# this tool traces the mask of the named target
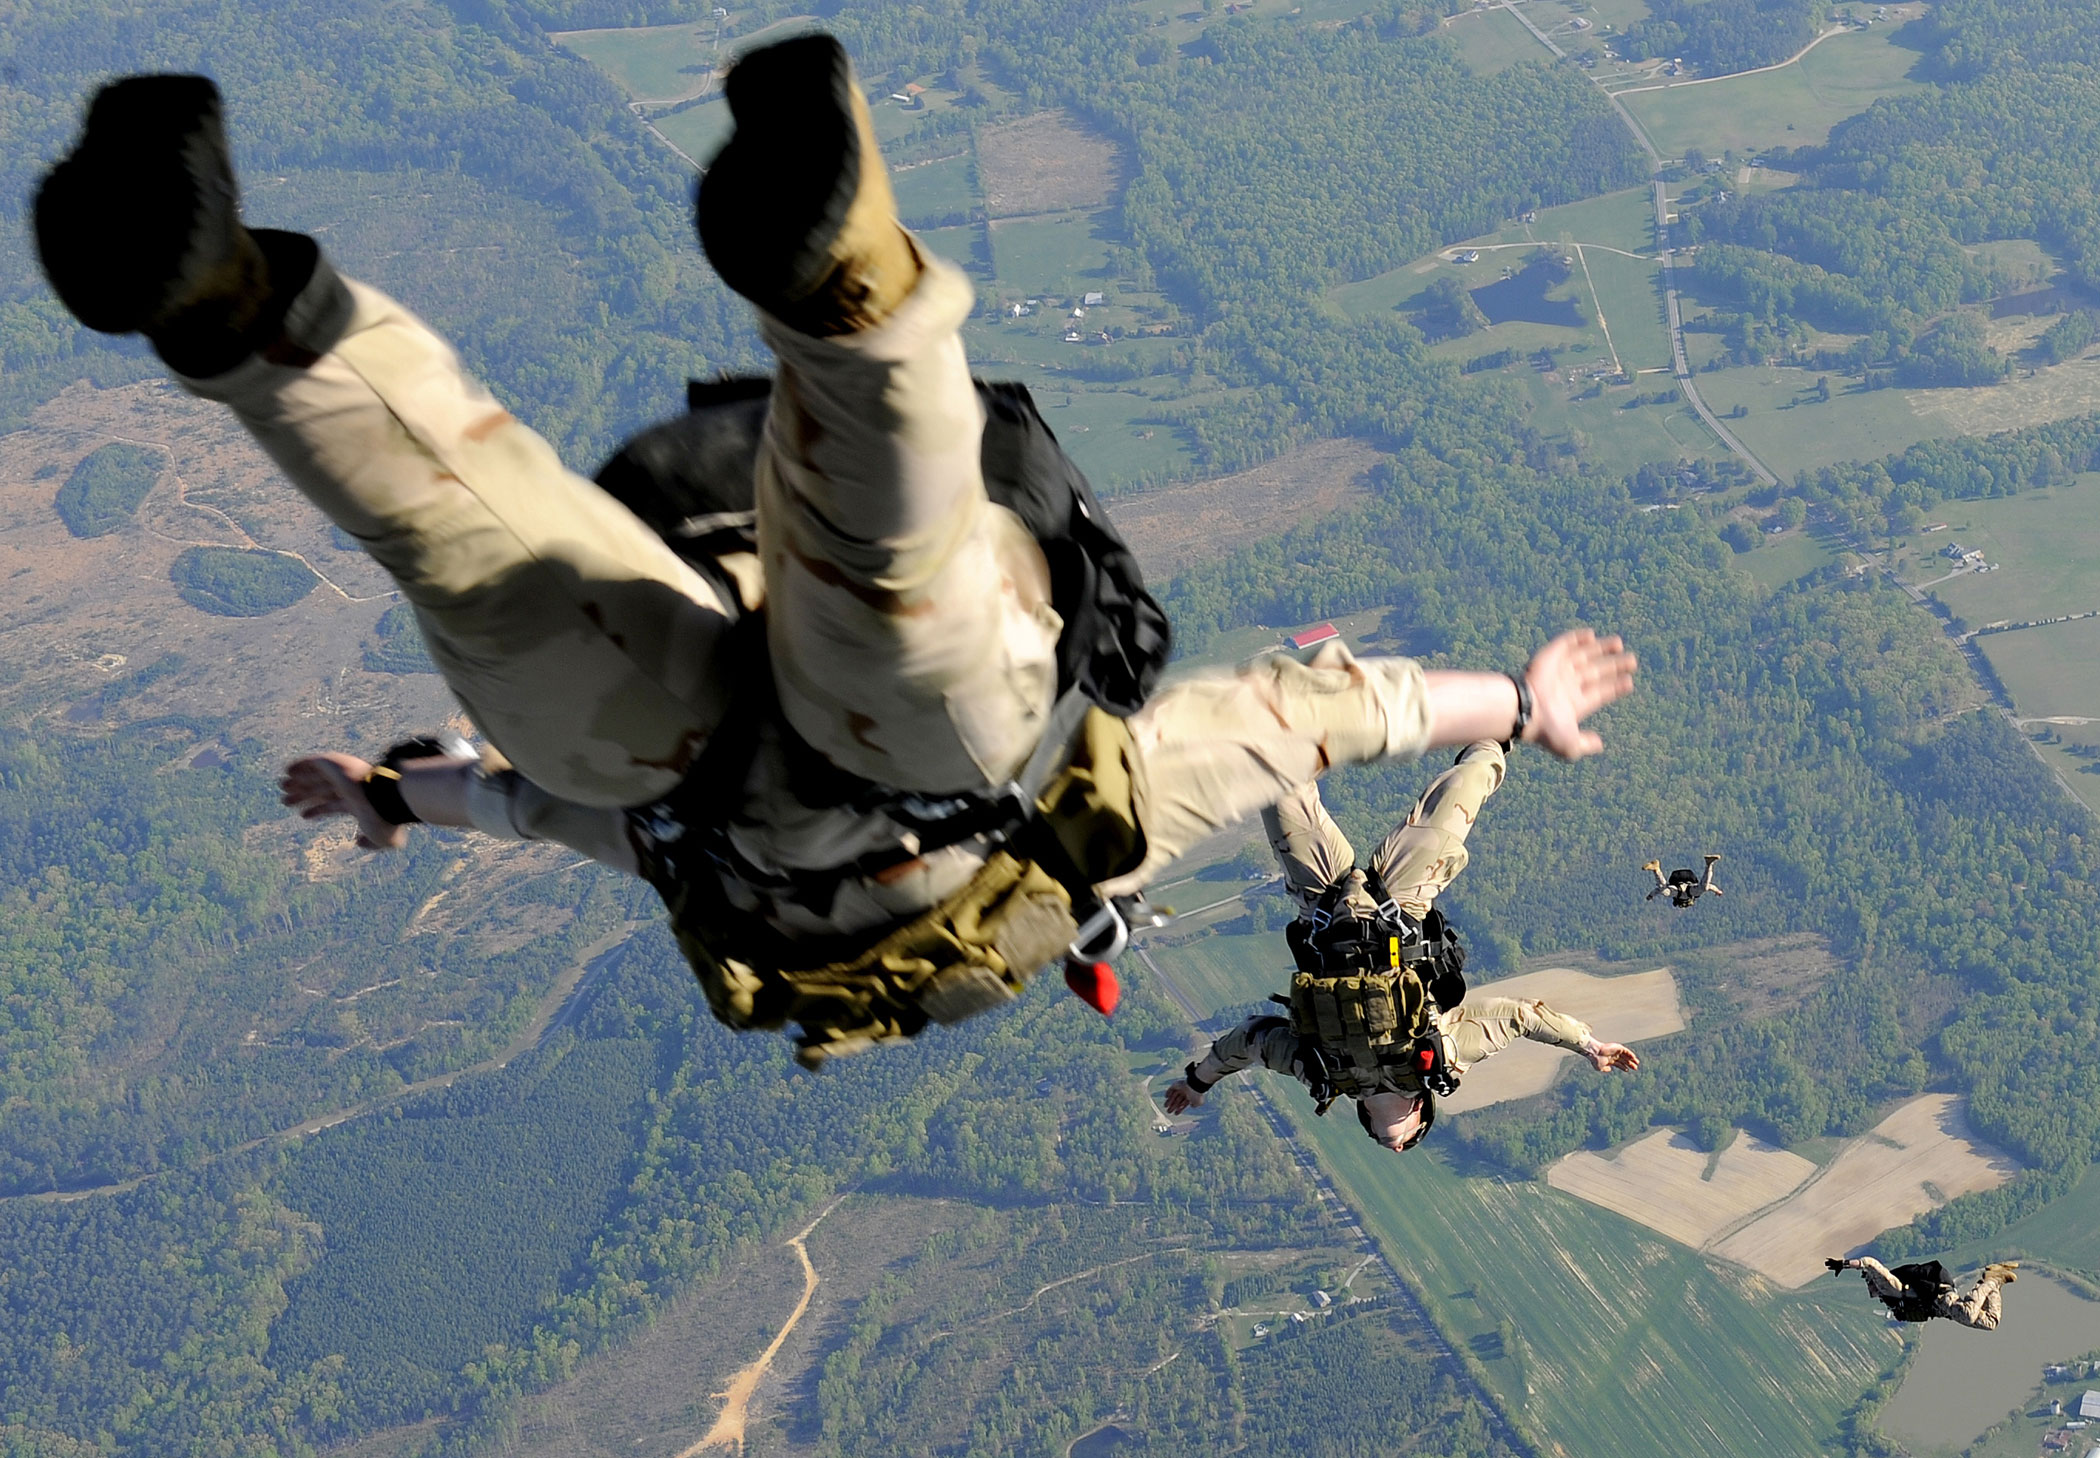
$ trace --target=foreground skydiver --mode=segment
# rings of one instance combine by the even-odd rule
[[[1350,1096],[1365,1130],[1384,1147],[1403,1153],[1422,1138],[1434,1122],[1437,1097],[1454,1092],[1467,1069],[1522,1037],[1577,1051],[1601,1072],[1639,1069],[1638,1055],[1622,1045],[1597,1041],[1588,1026],[1535,1000],[1466,996],[1463,947],[1433,903],[1469,862],[1465,842],[1486,800],[1501,784],[1508,769],[1505,748],[1490,739],[1468,745],[1360,869],[1353,848],[1324,807],[1316,783],[1306,783],[1263,812],[1265,828],[1301,914],[1286,931],[1296,964],[1287,1017],[1257,1014],[1217,1041],[1164,1095],[1169,1115],[1197,1106],[1217,1080],[1258,1063],[1297,1078],[1314,1094],[1321,1116],[1336,1098]]]
[[[2019,1261],[1998,1262],[1985,1266],[1966,1295],[1959,1294],[1939,1260],[1888,1268],[1870,1256],[1850,1259],[1829,1258],[1824,1262],[1835,1278],[1850,1270],[1860,1270],[1871,1293],[1889,1308],[1892,1320],[1915,1323],[1941,1317],[1978,1330],[1996,1330],[2002,1318],[2002,1287],[2016,1282]]]
[[[1518,674],[1425,672],[1407,659],[1261,660],[1238,672],[1194,676],[1148,698],[1165,637],[1143,642],[1143,612],[1122,613],[1128,669],[1118,692],[1063,692],[1089,686],[1041,534],[987,496],[985,413],[960,346],[972,290],[899,226],[863,98],[835,41],[812,35],[750,53],[726,83],[737,131],[713,161],[697,199],[701,242],[726,284],[750,300],[780,367],[746,464],[714,484],[750,509],[657,523],[562,466],[550,446],[506,413],[427,327],[381,293],[337,276],[310,237],[243,227],[215,87],[201,77],[131,77],[97,93],[78,146],[43,181],[34,212],[41,259],[56,291],[82,322],[106,333],[143,332],[188,391],[227,404],[298,487],[386,568],[414,609],[435,663],[500,760],[433,757],[373,766],[349,754],[316,754],[287,767],[283,798],[306,818],[353,815],[365,847],[397,847],[415,820],[559,842],[652,882],[718,1019],[738,1029],[798,1026],[806,1064],[997,1006],[1075,942],[1075,905],[1090,923],[1201,838],[1337,765],[1516,735],[1572,760],[1602,747],[1583,718],[1630,691],[1635,663],[1619,641],[1579,629],[1552,640]],[[1100,571],[1074,610],[1095,611],[1116,586]]]

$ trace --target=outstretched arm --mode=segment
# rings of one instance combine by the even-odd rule
[[[1453,1057],[1463,1069],[1506,1048],[1520,1037],[1568,1049],[1588,1059],[1599,1071],[1638,1070],[1639,1056],[1626,1046],[1596,1040],[1588,1025],[1539,1001],[1499,997],[1486,997],[1468,1000],[1444,1019],[1444,1030],[1451,1043]]]
[[[477,830],[503,839],[539,839],[560,842],[595,860],[633,875],[639,868],[623,810],[579,805],[555,797],[511,769],[491,773],[479,760],[451,757],[409,761],[400,766],[402,801],[424,823]],[[357,846],[374,850],[398,849],[406,844],[409,826],[389,824],[373,807],[364,786],[373,766],[349,754],[323,753],[288,764],[280,785],[282,802],[310,821],[336,815],[351,815],[358,825]]]
[[[1220,1079],[1259,1063],[1278,1072],[1295,1073],[1298,1040],[1286,1019],[1270,1015],[1255,1015],[1213,1043],[1202,1058],[1188,1065],[1187,1074],[1168,1088],[1163,1102],[1168,1114],[1178,1114],[1201,1104],[1204,1096]]]
[[[1581,628],[1557,636],[1535,654],[1521,675],[1533,694],[1533,715],[1521,738],[1542,746],[1564,759],[1580,759],[1603,748],[1602,737],[1582,727],[1584,718],[1631,692],[1638,661],[1617,635],[1601,638],[1590,628]],[[1517,686],[1507,675],[1438,669],[1426,674],[1431,747],[1451,747],[1483,739],[1510,739],[1519,711]]]

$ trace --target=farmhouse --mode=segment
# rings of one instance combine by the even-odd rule
[[[1084,293],[1081,304],[1085,307],[1099,306],[1105,302],[1105,293],[1098,291]]]
[[[2100,1391],[2089,1390],[2082,1395],[2079,1407],[2079,1417],[2088,1419],[2100,1418]]]
[[[1285,646],[1292,649],[1301,649],[1341,637],[1339,631],[1332,623],[1328,622],[1306,630],[1285,639]]]

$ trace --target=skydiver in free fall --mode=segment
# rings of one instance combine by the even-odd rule
[[[449,346],[393,299],[338,274],[311,237],[244,226],[215,86],[200,76],[132,76],[97,93],[76,148],[45,177],[34,204],[40,259],[58,295],[89,328],[145,335],[185,390],[227,404],[299,489],[386,568],[414,610],[433,659],[493,754],[310,755],[287,767],[283,799],[305,817],[354,816],[366,848],[398,847],[416,821],[557,841],[652,883],[717,1017],[734,1028],[799,1028],[799,1057],[809,1065],[1009,1002],[1033,974],[1115,922],[1114,908],[1197,840],[1339,765],[1517,735],[1572,760],[1602,747],[1583,720],[1631,690],[1636,661],[1619,640],[1579,629],[1552,639],[1518,674],[1426,671],[1408,659],[1337,656],[1314,668],[1280,656],[1151,691],[1166,653],[1166,624],[1092,497],[1020,391],[973,384],[959,333],[973,290],[899,224],[865,99],[837,42],[809,34],[746,54],[725,83],[735,127],[696,194],[699,239],[726,284],[751,302],[779,368],[770,382],[636,439],[599,486],[573,473],[466,372]]]
[[[1651,860],[1641,867],[1655,876],[1656,886],[1643,898],[1652,901],[1659,895],[1667,895],[1672,906],[1678,909],[1688,909],[1704,894],[1723,895],[1722,890],[1714,882],[1714,866],[1722,859],[1721,855],[1709,853],[1704,856],[1705,866],[1703,875],[1688,868],[1679,868],[1671,871],[1666,879],[1659,860]]]
[[[1872,1256],[1847,1259],[1827,1258],[1825,1264],[1835,1278],[1852,1269],[1862,1273],[1871,1294],[1889,1308],[1892,1320],[1914,1324],[1941,1317],[1978,1330],[1995,1330],[2002,1320],[2002,1288],[2017,1281],[2018,1261],[1995,1262],[1983,1268],[1966,1294],[1960,1292],[1939,1260],[1888,1268]]]

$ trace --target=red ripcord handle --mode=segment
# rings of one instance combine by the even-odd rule
[[[1120,982],[1113,967],[1106,961],[1084,963],[1067,959],[1065,966],[1065,982],[1073,994],[1105,1017],[1112,1016],[1119,1003],[1121,994]]]

